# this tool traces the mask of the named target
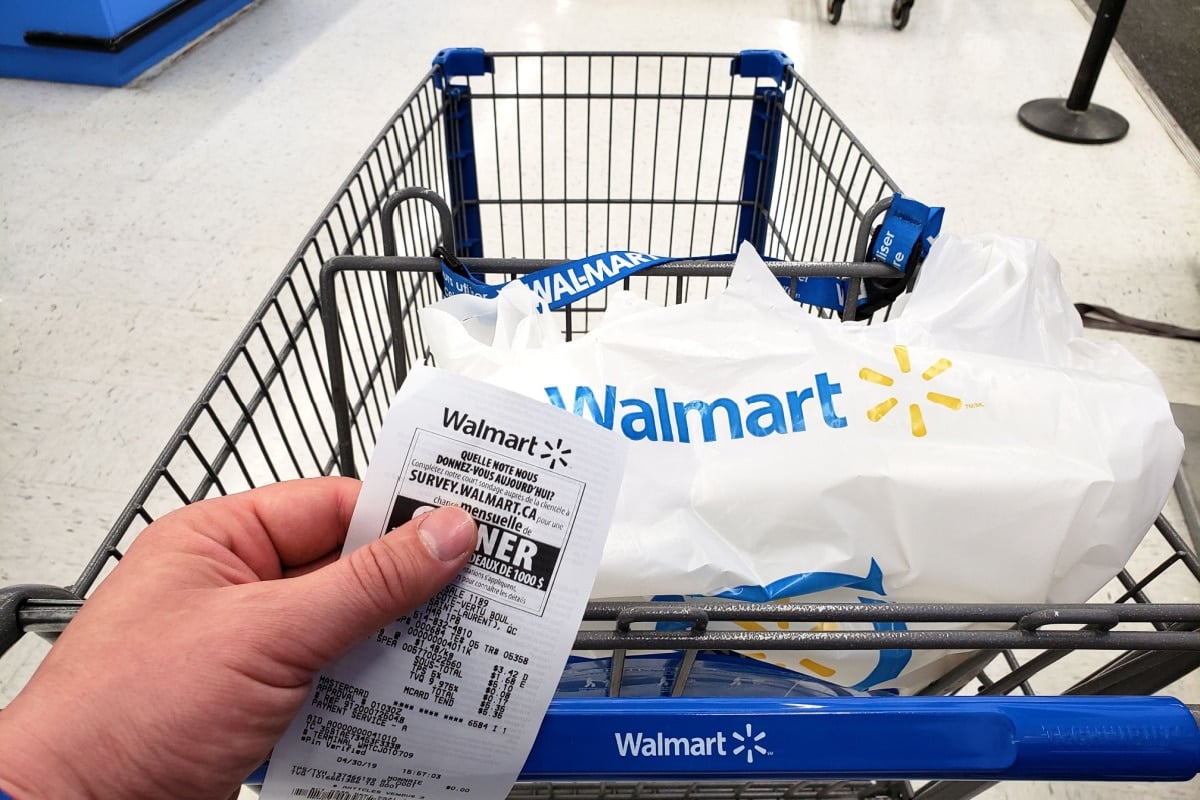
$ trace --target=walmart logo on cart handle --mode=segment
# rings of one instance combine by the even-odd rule
[[[735,731],[728,734],[720,730],[709,736],[670,736],[661,731],[655,732],[613,732],[618,756],[624,758],[702,757],[732,756],[745,759],[746,763],[753,764],[756,756],[769,756],[773,754],[762,743],[768,735],[762,731],[755,732],[751,723],[746,723],[744,731]]]

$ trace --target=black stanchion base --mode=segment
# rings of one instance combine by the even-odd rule
[[[1074,143],[1099,144],[1117,141],[1125,136],[1129,127],[1128,121],[1120,114],[1108,108],[1092,103],[1084,112],[1067,109],[1065,98],[1045,98],[1027,102],[1021,106],[1018,114],[1020,122],[1032,131],[1054,139]]]

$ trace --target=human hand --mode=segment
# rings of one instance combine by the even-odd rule
[[[476,526],[466,511],[448,508],[431,511],[339,561],[338,557],[361,484],[341,477],[285,482],[232,496],[200,502],[166,515],[142,532],[61,636],[27,686],[0,715],[0,787],[17,798],[228,798],[265,758],[303,704],[317,671],[375,631],[421,604],[448,583],[466,563],[476,544]]]

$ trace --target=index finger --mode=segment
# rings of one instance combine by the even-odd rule
[[[305,565],[337,552],[342,547],[361,485],[360,481],[348,478],[326,477],[287,481],[224,497],[203,501],[176,512],[191,529],[217,542],[246,564],[261,580],[282,577],[285,569]]]

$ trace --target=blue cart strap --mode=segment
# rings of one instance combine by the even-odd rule
[[[518,280],[530,288],[550,310],[561,309],[616,282],[630,277],[644,269],[681,260],[732,261],[736,256],[724,255],[682,258],[661,256],[629,251],[612,251],[568,262],[522,276]],[[819,307],[839,310],[845,307],[846,279],[831,277],[779,278],[780,285],[797,301]],[[475,275],[455,257],[438,248],[434,255],[441,258],[444,289],[446,295],[466,294],[487,298],[496,298],[506,284],[488,283]],[[865,291],[860,293],[860,305],[868,299]]]
[[[898,193],[893,196],[892,202],[875,236],[870,259],[886,264],[897,270],[897,276],[906,275],[912,265],[919,265],[926,255],[933,241],[940,232],[944,214],[944,207],[930,207]],[[815,277],[800,280],[781,279],[781,283],[796,301],[825,309],[842,310],[846,305],[846,296],[850,283],[849,279],[830,277]],[[871,281],[862,281],[856,305],[860,307],[871,302],[873,288]]]
[[[494,71],[494,60],[481,48],[471,47],[469,48],[449,48],[439,51],[431,62],[434,67],[433,77],[435,88],[440,90],[446,88],[453,77],[461,77],[480,76]]]
[[[532,290],[550,310],[560,309],[611,284],[629,277],[644,269],[682,259],[674,257],[657,256],[634,251],[610,251],[541,270],[522,276],[518,280]],[[489,284],[475,276],[455,258],[440,249],[436,254],[442,259],[443,267],[444,290],[447,295],[468,294],[488,298],[496,297],[505,284]]]
[[[824,276],[817,277],[779,278],[780,283],[795,301],[821,308],[839,310],[846,308],[845,297],[849,284],[848,279]],[[865,291],[860,291],[859,306],[866,301]]]
[[[648,268],[680,260],[733,260],[731,255],[680,258],[660,256],[634,251],[611,251],[557,265],[522,276],[518,280],[532,290],[550,310],[560,309],[599,290]],[[896,194],[876,236],[872,259],[891,265],[901,277],[911,264],[919,264],[941,227],[944,209],[940,207],[928,207],[914,200]],[[850,283],[848,279],[831,277],[781,278],[780,283],[796,301],[822,308],[841,310],[846,306],[846,294]],[[468,294],[486,298],[497,297],[505,284],[488,283],[473,274],[452,254],[438,247],[434,254],[441,258],[444,290],[447,295]],[[862,281],[857,305],[861,306],[872,299],[869,281]]]
[[[943,207],[929,207],[917,201],[896,193],[876,237],[871,258],[906,273],[909,262],[923,259],[936,236],[940,233],[944,212]]]

